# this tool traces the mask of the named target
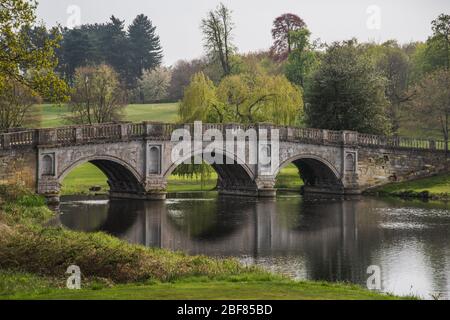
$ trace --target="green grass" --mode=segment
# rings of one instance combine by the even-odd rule
[[[281,171],[277,177],[275,188],[286,189],[295,189],[299,190],[302,185],[303,187],[303,181],[300,177],[298,168],[293,164],[290,164],[281,170]]]
[[[97,186],[101,187],[101,192],[105,193],[110,189],[107,183],[107,179],[103,172],[94,165],[90,163],[86,163],[77,167],[68,174],[65,178],[62,186],[61,195],[71,195],[75,194],[82,195],[87,195],[92,193],[88,190],[93,186]]]
[[[165,122],[175,122],[177,118],[177,103],[165,103],[161,104],[133,104],[126,106],[123,120],[134,122],[150,121]],[[45,128],[64,126],[68,124],[64,118],[68,113],[68,107],[65,105],[42,104],[34,107],[33,112],[33,118],[40,119],[36,122],[32,123],[29,125]]]
[[[450,174],[443,174],[427,178],[419,179],[415,180],[389,184],[379,188],[373,191],[383,194],[398,194],[410,191],[416,193],[427,192],[433,197],[443,197],[447,198],[450,194]]]
[[[14,274],[8,273],[3,276],[0,272],[0,299],[76,300],[157,300],[233,300],[237,299],[250,300],[361,300],[399,299],[393,296],[368,291],[357,286],[346,284],[335,284],[320,282],[298,282],[276,276],[261,276],[247,275],[230,277],[214,280],[200,277],[192,278],[166,283],[156,282],[144,284],[115,285],[110,287],[98,283],[94,284],[90,283],[86,284],[82,290],[69,290],[62,288],[55,288],[55,282],[48,281],[26,274]],[[6,290],[2,294],[2,288]]]

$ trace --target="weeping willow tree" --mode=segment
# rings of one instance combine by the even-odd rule
[[[208,180],[211,179],[214,170],[211,165],[204,162],[201,164],[195,164],[192,160],[190,164],[180,164],[172,174],[182,178],[195,180],[200,181],[202,191],[203,190]]]
[[[286,76],[273,76],[262,74],[247,73],[227,76],[221,81],[217,87],[202,73],[194,75],[189,86],[185,90],[184,97],[179,107],[178,112],[180,122],[187,123],[198,121],[213,123],[250,123],[265,122],[280,125],[299,125],[303,115],[303,96],[300,88],[290,83]]]

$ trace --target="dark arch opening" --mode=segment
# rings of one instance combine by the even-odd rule
[[[249,195],[257,195],[257,187],[253,178],[242,164],[237,163],[235,160],[233,164],[226,164],[231,162],[229,158],[225,155],[221,155],[223,164],[208,164],[206,161],[205,164],[213,169],[217,176],[217,182],[214,183],[213,189],[222,194]],[[171,168],[166,174],[169,184],[169,190],[172,181],[171,174],[175,173],[180,166],[193,166],[189,165],[180,164],[174,168]]]
[[[90,162],[103,172],[108,179],[107,182],[109,186],[111,195],[123,193],[128,193],[137,194],[145,192],[144,188],[132,172],[122,165],[116,162],[109,160],[93,160],[88,162]]]
[[[312,193],[316,192],[325,193],[343,193],[343,184],[330,167],[323,162],[317,159],[305,157],[292,161],[289,166],[286,166],[284,170],[280,170],[277,180],[277,187],[291,186],[300,186],[295,180],[298,176],[303,181],[303,185],[298,189],[306,193]],[[298,170],[294,176],[293,171],[294,166]],[[283,179],[283,184],[279,183],[281,176]]]
[[[139,194],[145,191],[141,183],[131,171],[123,165],[112,160],[102,159],[95,159],[87,161],[72,168],[68,173],[63,175],[63,179],[61,182],[65,194],[76,193],[88,193],[91,191],[105,193],[107,190],[111,196],[122,194]]]

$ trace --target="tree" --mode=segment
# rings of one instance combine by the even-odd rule
[[[431,73],[442,68],[450,69],[450,15],[441,14],[438,18],[432,21],[432,25],[433,35],[424,43],[419,43],[416,47],[416,51],[412,57],[413,65],[413,83],[419,83],[421,79],[429,73]]]
[[[61,48],[58,52],[59,64],[58,69],[66,78],[70,82],[72,82],[74,74],[76,68],[89,65],[96,65],[104,63],[110,65],[120,74],[121,80],[130,89],[136,88],[137,80],[141,77],[144,70],[153,69],[161,64],[162,56],[162,51],[159,38],[156,34],[156,29],[145,15],[138,15],[126,31],[125,22],[112,15],[108,23],[100,24],[86,24],[74,29],[69,30],[68,28],[62,30],[63,38],[61,44]]]
[[[146,70],[138,81],[138,86],[142,103],[157,102],[167,98],[168,94],[168,89],[170,85],[171,79],[171,72],[169,68],[159,67],[153,70]]]
[[[234,61],[232,70],[232,74],[255,74],[276,75],[280,75],[284,74],[284,64],[273,60],[269,51],[259,51],[257,52],[251,52],[234,56]]]
[[[450,15],[440,14],[438,18],[432,21],[433,36],[430,41],[436,41],[439,45],[439,46],[443,53],[444,61],[444,66],[448,71],[450,68]]]
[[[232,75],[227,77],[222,80],[217,89],[217,97],[220,104],[212,110],[217,114],[218,122],[228,121],[244,123],[269,122],[280,125],[297,125],[303,112],[303,103],[302,94],[300,90],[289,82],[284,76],[276,76],[243,74],[241,75]]]
[[[319,61],[313,49],[309,39],[310,33],[308,29],[304,28],[299,30],[291,32],[291,41],[293,49],[290,54],[285,69],[286,77],[292,82],[304,88],[306,79],[318,65]]]
[[[133,85],[137,79],[141,77],[144,70],[152,70],[160,66],[163,56],[159,37],[156,33],[156,28],[147,16],[141,14],[136,17],[128,29],[130,57],[129,65],[130,73],[129,85]]]
[[[364,133],[383,134],[390,132],[385,113],[387,102],[385,91],[386,80],[379,73],[376,69],[373,62],[357,44],[355,40],[340,43],[336,42],[329,46],[318,69],[313,76],[310,84],[307,88],[306,94],[307,106],[306,111],[308,126],[334,130],[352,130]]]
[[[110,66],[104,65],[99,66],[79,67],[75,73],[74,85],[72,94],[72,98],[69,107],[71,114],[68,118],[69,121],[76,124],[86,124],[105,123],[120,120],[125,103],[124,95],[124,91],[121,86],[119,80],[118,75]]]
[[[0,0],[0,46],[2,49],[0,52],[0,91],[8,90],[10,83],[16,83],[28,87],[34,94],[38,94],[52,101],[64,101],[67,97],[67,85],[55,74],[54,69],[58,63],[55,54],[55,50],[60,40],[60,35],[56,28],[52,29],[50,37],[42,38],[40,42],[35,41],[30,35],[29,31],[36,23],[36,18],[35,14],[36,6],[36,1],[16,0]]]
[[[0,130],[3,131],[9,129],[23,126],[25,122],[32,122],[34,116],[30,111],[31,107],[36,104],[41,102],[40,97],[33,92],[30,88],[17,81],[11,81],[4,84],[3,88],[0,92]]]
[[[206,18],[202,20],[201,27],[204,38],[204,46],[210,58],[220,62],[224,76],[231,74],[231,57],[237,49],[233,44],[233,31],[234,25],[232,21],[231,12],[223,3],[220,3],[218,7],[214,10],[209,12]]]
[[[216,88],[211,80],[201,72],[193,76],[190,84],[185,90],[183,99],[179,106],[178,111],[179,118],[181,122],[189,123],[197,121],[211,122],[210,116],[212,109],[217,105]]]
[[[125,29],[125,22],[111,15],[110,22],[104,26],[100,42],[101,47],[97,50],[101,50],[103,57],[103,61],[121,75],[122,80],[127,81],[130,76],[130,54],[129,43]]]
[[[432,131],[437,131],[441,133],[445,142],[445,147],[446,153],[448,153],[450,110],[450,71],[443,68],[425,76],[421,83],[417,84],[413,90],[415,97],[409,104],[409,115],[415,119],[421,118],[421,121],[414,121],[415,130],[419,125],[424,129]]]
[[[64,78],[70,83],[72,83],[76,68],[86,65],[93,62],[93,56],[96,49],[93,44],[87,32],[80,28],[69,30],[67,29],[63,31],[63,39],[61,44],[61,48],[58,52],[59,62],[58,69]]]
[[[172,68],[172,76],[169,91],[169,99],[172,101],[180,101],[183,97],[185,88],[188,86],[192,78],[196,73],[203,72],[209,79],[215,83],[218,83],[222,77],[221,71],[221,67],[216,63],[206,58],[202,58],[200,59],[195,59],[190,61],[182,60],[178,61]]]
[[[306,27],[306,23],[298,16],[294,14],[289,13],[283,14],[275,19],[273,23],[272,36],[274,43],[271,49],[272,56],[279,61],[284,60],[288,57],[292,50],[292,31],[296,31]]]
[[[389,104],[386,110],[392,127],[392,133],[397,134],[400,127],[402,106],[413,98],[413,93],[408,92],[410,69],[410,63],[409,58],[405,52],[399,47],[397,43],[393,41],[389,41],[380,46],[381,50],[381,54],[377,60],[377,67],[381,72],[383,76],[387,79],[386,89],[385,93],[389,101]]]
[[[191,122],[199,120],[206,122],[217,123],[233,122],[244,123],[267,122],[283,125],[297,125],[303,110],[303,103],[301,91],[293,85],[283,76],[253,75],[249,74],[233,75],[224,78],[217,88],[202,72],[193,77],[190,85],[186,88],[184,97],[179,109],[179,114],[181,122]]]

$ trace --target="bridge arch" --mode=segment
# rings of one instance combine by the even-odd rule
[[[218,191],[224,194],[258,194],[258,189],[255,180],[255,173],[253,168],[241,159],[237,158],[237,156],[225,150],[218,150],[218,155],[223,157],[223,164],[211,164],[211,165],[218,175]],[[190,159],[195,156],[202,155],[206,152],[201,148],[193,151],[180,159],[180,161],[171,164],[167,170],[163,174],[165,180],[175,171],[175,169],[185,161]],[[227,160],[233,160],[234,164],[227,164]]]
[[[85,163],[91,163],[104,173],[107,178],[107,182],[110,188],[110,193],[112,196],[116,195],[133,193],[138,194],[145,192],[145,189],[142,183],[142,178],[133,166],[121,159],[112,156],[108,156],[91,156],[78,159],[62,170],[57,177],[59,184],[62,184],[65,177],[75,168]]]
[[[344,186],[339,170],[331,163],[323,157],[311,154],[299,154],[284,160],[280,165],[276,173],[277,176],[285,166],[293,164],[299,169],[300,177],[304,182],[304,191],[310,192],[337,193],[343,192]]]

